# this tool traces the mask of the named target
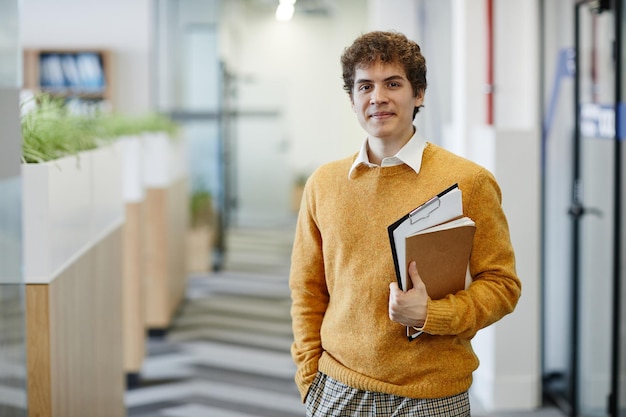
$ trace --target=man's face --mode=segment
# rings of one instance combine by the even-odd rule
[[[419,93],[417,97],[414,96],[412,86],[407,78],[403,67],[399,64],[391,64],[376,62],[367,67],[355,69],[355,82],[352,97],[352,107],[356,114],[360,124],[369,135],[370,139],[378,139],[386,141],[406,141],[413,135],[413,114],[414,108],[423,105],[423,92]]]

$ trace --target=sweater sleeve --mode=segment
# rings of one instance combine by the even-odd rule
[[[292,254],[291,266],[289,283],[291,292],[292,302],[291,311],[294,340],[291,350],[292,356],[297,368],[295,380],[303,401],[318,371],[318,362],[323,350],[321,343],[320,332],[324,315],[329,301],[329,295],[326,284],[322,252],[322,239],[313,216],[312,193],[309,180],[306,186],[299,214]]]
[[[507,220],[501,206],[501,192],[492,174],[483,169],[478,174],[468,195],[464,194],[464,199],[468,198],[466,207],[467,215],[475,221],[476,229],[470,263],[470,271],[473,281],[468,289],[438,300],[428,300],[428,316],[423,331],[435,335],[456,335],[466,338],[471,338],[481,329],[490,325],[513,311],[521,294],[521,283],[516,273],[514,253],[510,239]]]

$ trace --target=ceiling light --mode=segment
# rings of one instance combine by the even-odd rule
[[[294,5],[290,3],[286,2],[281,2],[277,7],[275,16],[277,21],[287,21],[291,20],[292,17],[294,12]]]

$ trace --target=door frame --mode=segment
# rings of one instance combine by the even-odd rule
[[[623,360],[620,333],[622,323],[621,296],[622,291],[621,254],[623,240],[621,214],[623,205],[622,176],[622,147],[620,109],[623,105],[622,84],[622,28],[623,4],[626,0],[577,0],[574,7],[575,64],[574,101],[574,139],[572,204],[569,211],[572,221],[573,234],[571,250],[572,258],[572,270],[571,341],[572,351],[570,359],[571,372],[570,393],[572,400],[570,412],[571,417],[577,417],[579,412],[578,391],[580,355],[579,347],[581,311],[577,308],[580,301],[580,266],[578,262],[580,251],[580,236],[581,220],[588,210],[583,204],[581,189],[581,163],[580,159],[581,141],[580,113],[581,97],[580,86],[581,82],[580,59],[580,7],[592,4],[599,13],[609,10],[613,13],[614,25],[614,54],[615,66],[614,105],[615,119],[613,196],[614,194],[612,284],[613,290],[611,336],[611,380],[607,411],[611,417],[618,417],[620,412],[620,365]]]
[[[624,194],[622,188],[623,167],[622,162],[622,135],[623,129],[620,123],[624,122],[621,118],[624,98],[622,93],[623,85],[623,32],[622,25],[625,0],[612,0],[612,7],[614,15],[615,94],[614,100],[615,106],[615,113],[614,194],[614,210],[615,216],[614,220],[613,265],[613,311],[611,360],[612,364],[611,383],[611,392],[609,400],[609,415],[616,417],[620,415],[620,404],[625,400],[620,398],[621,387],[620,380],[621,365],[624,360],[623,353],[626,346],[622,346],[622,340],[620,336],[620,331],[624,314],[626,314],[621,308],[622,281],[626,278],[621,276],[622,266],[622,249],[624,241],[622,215]]]

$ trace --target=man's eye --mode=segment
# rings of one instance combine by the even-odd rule
[[[390,87],[394,87],[395,88],[400,87],[400,83],[398,82],[390,82],[389,85]]]
[[[368,85],[362,85],[359,87],[359,91],[366,91],[370,89],[371,87]]]

